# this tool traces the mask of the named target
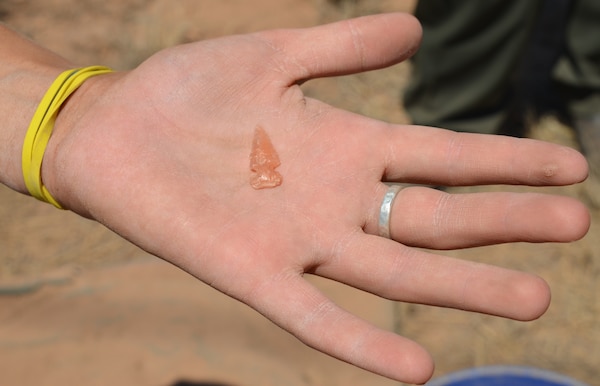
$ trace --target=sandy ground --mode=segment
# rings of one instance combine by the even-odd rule
[[[0,188],[0,385],[205,385],[390,385],[395,383],[348,366],[310,350],[248,308],[216,292],[160,260],[147,255],[99,225]],[[599,290],[598,210],[592,209],[593,223],[590,234],[580,242],[562,245],[508,245],[451,252],[446,254],[530,271],[542,275],[553,287],[553,303],[547,314],[536,322],[522,323],[449,310],[387,302],[331,282],[315,279],[318,285],[341,304],[384,328],[392,329],[424,344],[437,360],[436,376],[464,368],[489,364],[514,364],[534,366],[568,375],[595,386],[598,382],[600,354],[600,303],[594,299]],[[130,68],[160,48],[193,40],[274,27],[303,27],[367,12],[411,9],[412,1],[342,1],[337,8],[323,0],[133,0],[128,2],[109,0],[0,0],[0,18],[50,48],[84,65],[101,63],[119,69]],[[411,70],[403,64],[384,71],[312,82],[304,86],[307,93],[340,107],[393,122],[407,122],[398,98]],[[538,126],[531,135],[576,146],[569,130],[550,119]],[[588,200],[598,196],[594,187],[587,183],[552,191]]]

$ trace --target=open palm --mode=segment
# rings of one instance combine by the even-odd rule
[[[58,132],[51,142],[44,166],[46,184],[63,205],[81,214],[96,219],[144,249],[175,264],[215,288],[246,303],[312,347],[379,374],[406,382],[425,382],[432,374],[432,360],[419,345],[392,333],[378,329],[339,308],[302,278],[305,273],[318,274],[391,299],[459,308],[525,320],[540,316],[548,305],[549,291],[542,279],[523,273],[437,256],[416,248],[447,249],[514,241],[571,241],[584,235],[590,222],[584,206],[569,198],[534,194],[495,193],[454,195],[422,187],[408,187],[398,194],[391,218],[391,240],[377,236],[377,218],[387,182],[463,185],[494,183],[559,185],[583,181],[588,169],[582,156],[573,150],[531,140],[456,133],[434,128],[392,125],[345,112],[304,96],[298,84],[313,78],[346,74],[389,66],[409,57],[418,47],[421,27],[408,15],[392,14],[361,18],[305,30],[278,30],[193,43],[161,51],[132,71],[93,78],[74,97],[81,107],[71,127]],[[280,157],[282,185],[256,191],[250,184],[249,158],[255,127],[264,127]]]

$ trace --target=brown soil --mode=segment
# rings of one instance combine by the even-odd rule
[[[0,188],[0,385],[174,385],[186,378],[193,385],[342,385],[351,384],[390,385],[394,383],[342,364],[305,347],[245,307],[207,288],[174,268],[146,254],[95,223]],[[554,297],[550,310],[538,322],[522,323],[438,308],[390,303],[320,279],[317,284],[343,305],[386,328],[391,328],[424,344],[435,355],[438,375],[473,366],[492,364],[514,364],[536,366],[569,375],[594,386],[600,360],[600,303],[594,300],[600,288],[598,209],[592,209],[593,223],[591,231],[582,241],[563,245],[516,244],[459,251],[447,254],[538,273],[550,283]],[[44,45],[81,64],[104,64],[119,69],[130,68],[160,48],[193,40],[274,27],[302,27],[369,12],[412,9],[413,1],[338,1],[336,6],[325,0],[180,0],[176,2],[165,0],[5,0],[0,3],[0,19]],[[390,69],[355,76],[311,82],[305,86],[307,94],[353,111],[393,122],[407,122],[398,98],[411,70],[406,63]],[[575,146],[569,129],[548,118],[534,128],[530,135]],[[591,181],[578,186],[549,190],[594,202],[600,191]]]

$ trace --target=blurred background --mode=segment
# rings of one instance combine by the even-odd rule
[[[105,385],[332,385],[353,384],[390,385],[397,384],[333,360],[308,349],[246,307],[227,298],[119,238],[104,227],[0,187],[0,385],[56,385],[60,384]],[[553,289],[553,301],[548,313],[535,322],[523,323],[445,309],[387,302],[325,280],[314,279],[316,284],[345,307],[379,325],[414,339],[431,351],[437,363],[436,376],[466,368],[491,364],[529,365],[562,373],[594,386],[597,382],[600,353],[600,303],[594,299],[599,291],[598,209],[590,204],[593,221],[589,235],[576,243],[532,245],[523,243],[445,252],[452,256],[533,272],[545,278]],[[370,13],[414,10],[415,0],[378,1],[354,0],[129,0],[0,0],[0,20],[50,49],[81,65],[104,64],[119,70],[130,69],[161,48],[202,39],[279,27],[305,27]],[[402,102],[402,93],[411,76],[411,63],[403,63],[392,68],[351,76],[311,81],[303,86],[307,94],[336,106],[390,122],[409,123]],[[572,129],[550,115],[542,117],[525,135],[578,147]],[[595,191],[587,182],[576,186],[538,190],[573,196],[591,203]],[[453,192],[493,190],[494,186],[449,189]]]

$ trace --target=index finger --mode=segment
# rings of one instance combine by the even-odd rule
[[[554,186],[567,185],[582,182],[588,175],[588,166],[586,160],[582,154],[571,148],[532,139],[483,134],[465,133],[420,126],[390,126],[382,140],[382,152],[386,158],[384,180],[452,186],[460,186],[490,184],[504,184],[538,186]]]

